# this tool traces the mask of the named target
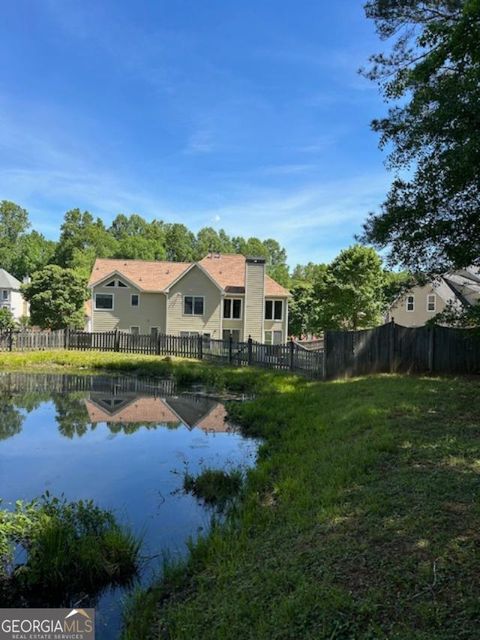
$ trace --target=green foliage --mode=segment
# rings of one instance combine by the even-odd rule
[[[184,477],[183,485],[185,492],[190,493],[199,499],[203,500],[207,505],[215,505],[219,510],[223,510],[240,492],[243,481],[243,475],[240,469],[235,469],[230,471],[208,468],[204,468],[201,473],[196,476],[191,475],[187,472]]]
[[[88,211],[82,212],[77,208],[66,212],[61,229],[60,237],[55,252],[55,263],[62,267],[80,270],[84,277],[88,279],[95,257],[110,257],[114,254],[116,247],[116,240],[107,230],[99,218],[95,219]]]
[[[12,330],[15,326],[15,320],[12,311],[6,307],[2,307],[0,310],[0,331]]]
[[[43,235],[35,231],[27,233],[30,224],[27,211],[15,203],[5,200],[0,202],[0,263],[2,267],[20,280],[35,270],[43,267],[52,259],[54,243],[45,239]]]
[[[391,149],[389,163],[395,174],[390,191],[380,213],[371,214],[365,226],[364,238],[378,246],[390,248],[391,261],[399,263],[412,270],[441,274],[453,269],[480,264],[480,120],[480,0],[439,0],[426,2],[370,0],[366,5],[367,16],[374,20],[382,40],[395,39],[389,51],[372,57],[372,66],[366,75],[379,83],[385,99],[393,102],[386,117],[373,121],[373,129],[381,134],[380,145]]]
[[[0,510],[0,592],[4,603],[13,606],[22,602],[27,606],[54,606],[69,605],[82,594],[88,593],[91,599],[106,586],[128,583],[137,572],[138,564],[139,542],[132,535],[117,524],[112,513],[99,508],[91,501],[70,502],[50,496],[48,492],[40,499],[29,503],[17,502],[14,511]],[[27,552],[25,564],[15,564],[14,551],[18,544]]]
[[[42,328],[58,329],[67,327],[84,328],[84,304],[87,297],[86,283],[84,278],[72,269],[65,269],[55,265],[50,265],[32,275],[31,282],[22,287],[24,297],[30,304],[31,323]]]
[[[373,249],[357,245],[343,251],[328,265],[317,265],[309,264],[303,267],[297,266],[292,274],[293,294],[289,316],[289,330],[294,335],[301,335],[307,333],[320,333],[327,329],[354,329],[374,326],[381,322],[381,313],[384,307],[385,275],[380,257]]]
[[[374,326],[381,322],[381,313],[383,305],[384,274],[381,259],[374,249],[355,245],[341,252],[328,267],[327,277],[323,280],[316,283],[314,291],[320,303],[318,322],[322,328],[340,328],[355,329]]]
[[[294,336],[301,337],[314,331],[317,323],[318,302],[314,291],[313,284],[306,282],[300,282],[291,289],[292,297],[289,302],[289,334]]]
[[[446,306],[442,312],[436,314],[432,319],[427,322],[431,325],[436,324],[445,325],[453,327],[464,328],[480,328],[480,303],[477,302],[476,304],[467,306],[455,304],[450,301]]]
[[[27,234],[21,236],[15,246],[8,249],[12,256],[11,273],[21,280],[41,269],[52,262],[54,257],[56,244],[54,241],[48,240],[39,232],[34,230]]]

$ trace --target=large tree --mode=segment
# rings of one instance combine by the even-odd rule
[[[385,98],[392,103],[386,116],[372,122],[373,129],[381,134],[380,145],[390,149],[389,164],[395,173],[391,188],[380,212],[371,214],[365,226],[364,239],[380,247],[390,247],[390,259],[412,270],[438,274],[452,268],[480,265],[480,0],[370,0],[366,5],[366,15],[375,21],[379,35],[385,41],[392,40],[394,44],[385,52],[371,57],[372,64],[366,75],[379,82]]]
[[[325,271],[319,273],[314,283],[313,292],[314,299],[317,306],[316,312],[315,325],[317,331],[328,329],[349,329],[353,330],[375,326],[381,322],[381,315],[384,304],[384,296],[385,276],[381,259],[374,249],[356,245],[340,252]]]
[[[100,218],[95,218],[87,211],[81,212],[79,208],[68,211],[65,215],[55,255],[55,262],[61,267],[78,269],[86,278],[90,272],[96,257],[109,257],[113,256],[117,247],[117,240],[107,229]]]
[[[59,329],[67,327],[78,328],[84,328],[84,304],[87,298],[86,281],[77,271],[55,265],[49,265],[43,269],[33,274],[31,282],[22,287],[24,297],[30,304],[31,323],[42,328]]]

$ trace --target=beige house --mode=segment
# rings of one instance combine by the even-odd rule
[[[440,313],[449,305],[459,308],[480,302],[480,272],[478,268],[471,267],[466,269],[447,274],[428,284],[423,286],[418,285],[410,289],[396,300],[390,308],[386,317],[387,322],[393,320],[398,324],[409,327],[423,326],[430,320]]]
[[[110,259],[96,259],[89,282],[91,292],[91,318],[88,329],[95,332],[119,330],[143,334],[165,334],[181,336],[202,334],[213,339],[227,339],[231,334],[235,341],[245,341],[250,335],[254,341],[278,344],[287,340],[289,292],[266,274],[265,260],[260,258],[246,258],[240,255],[210,254],[199,262],[188,263]]]

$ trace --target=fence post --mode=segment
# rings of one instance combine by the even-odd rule
[[[434,373],[434,360],[435,338],[434,340],[435,334],[435,325],[429,326],[428,355],[428,369],[430,373]]]
[[[388,349],[389,347],[389,372],[394,374],[395,368],[395,322],[393,318],[390,323]]]
[[[120,348],[120,336],[118,330],[116,329],[114,333],[114,350],[115,352],[119,352]]]
[[[233,360],[233,337],[231,332],[229,335],[229,363],[231,364]]]
[[[294,350],[295,346],[293,338],[293,335],[290,339],[290,363],[289,367],[291,371],[292,370],[294,369]]]
[[[253,357],[252,359],[253,345],[253,341],[251,335],[249,335],[248,340],[248,364],[249,366],[252,365]]]
[[[13,349],[13,331],[11,328],[9,331],[9,351],[11,352]]]
[[[67,326],[64,330],[64,349],[69,349],[70,342],[69,335],[69,329]]]
[[[202,360],[203,358],[203,335],[199,333],[198,338],[198,347],[197,352],[198,350],[197,356],[199,360]]]

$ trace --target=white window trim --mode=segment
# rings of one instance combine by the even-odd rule
[[[223,311],[225,310],[225,306],[224,304],[226,300],[230,300],[231,302],[230,309],[231,315],[229,316],[223,315],[223,318],[229,320],[236,320],[241,321],[243,318],[243,300],[240,298],[226,297],[222,300],[224,300],[223,307]],[[240,303],[240,316],[237,318],[233,317],[233,301],[237,299]]]
[[[94,310],[97,311],[113,311],[115,307],[115,297],[113,293],[96,292],[94,295]],[[97,295],[107,296],[111,296],[112,300],[112,307],[110,308],[98,308],[97,305]]]
[[[182,295],[182,315],[186,317],[203,317],[205,314],[205,296],[201,295],[187,294]],[[202,298],[203,302],[203,312],[200,314],[196,314],[194,310],[195,310],[195,298]],[[192,313],[185,313],[185,298],[189,297],[192,298]]]
[[[264,312],[264,316],[266,316],[266,303],[272,301],[272,318],[268,318],[264,317],[264,321],[273,322],[283,322],[285,310],[285,300],[282,298],[272,298],[268,297],[270,298],[265,298]],[[282,312],[280,318],[275,318],[275,302],[282,302]]]
[[[10,298],[10,290],[6,289],[3,289],[2,292],[2,300],[4,301],[8,301]]]
[[[415,312],[415,296],[412,294],[408,295],[407,295],[405,304],[406,312],[411,313]],[[413,301],[413,308],[411,309],[407,308],[409,307],[409,301],[410,297]]]
[[[130,304],[131,308],[136,309],[140,308],[140,295],[137,293],[131,293],[130,296]],[[132,298],[135,294],[138,298],[138,303],[137,305],[133,305]]]
[[[428,294],[427,297],[426,309],[428,313],[435,313],[436,311],[436,298],[437,298],[436,294],[432,293],[433,294]],[[429,303],[431,298],[433,298],[433,309],[429,309]]]
[[[275,346],[282,345],[283,343],[283,330],[277,329],[270,329],[264,331],[264,343],[268,346]],[[276,343],[274,341],[274,334],[280,334],[280,342]],[[271,334],[271,342],[267,344],[266,336],[267,334]]]

